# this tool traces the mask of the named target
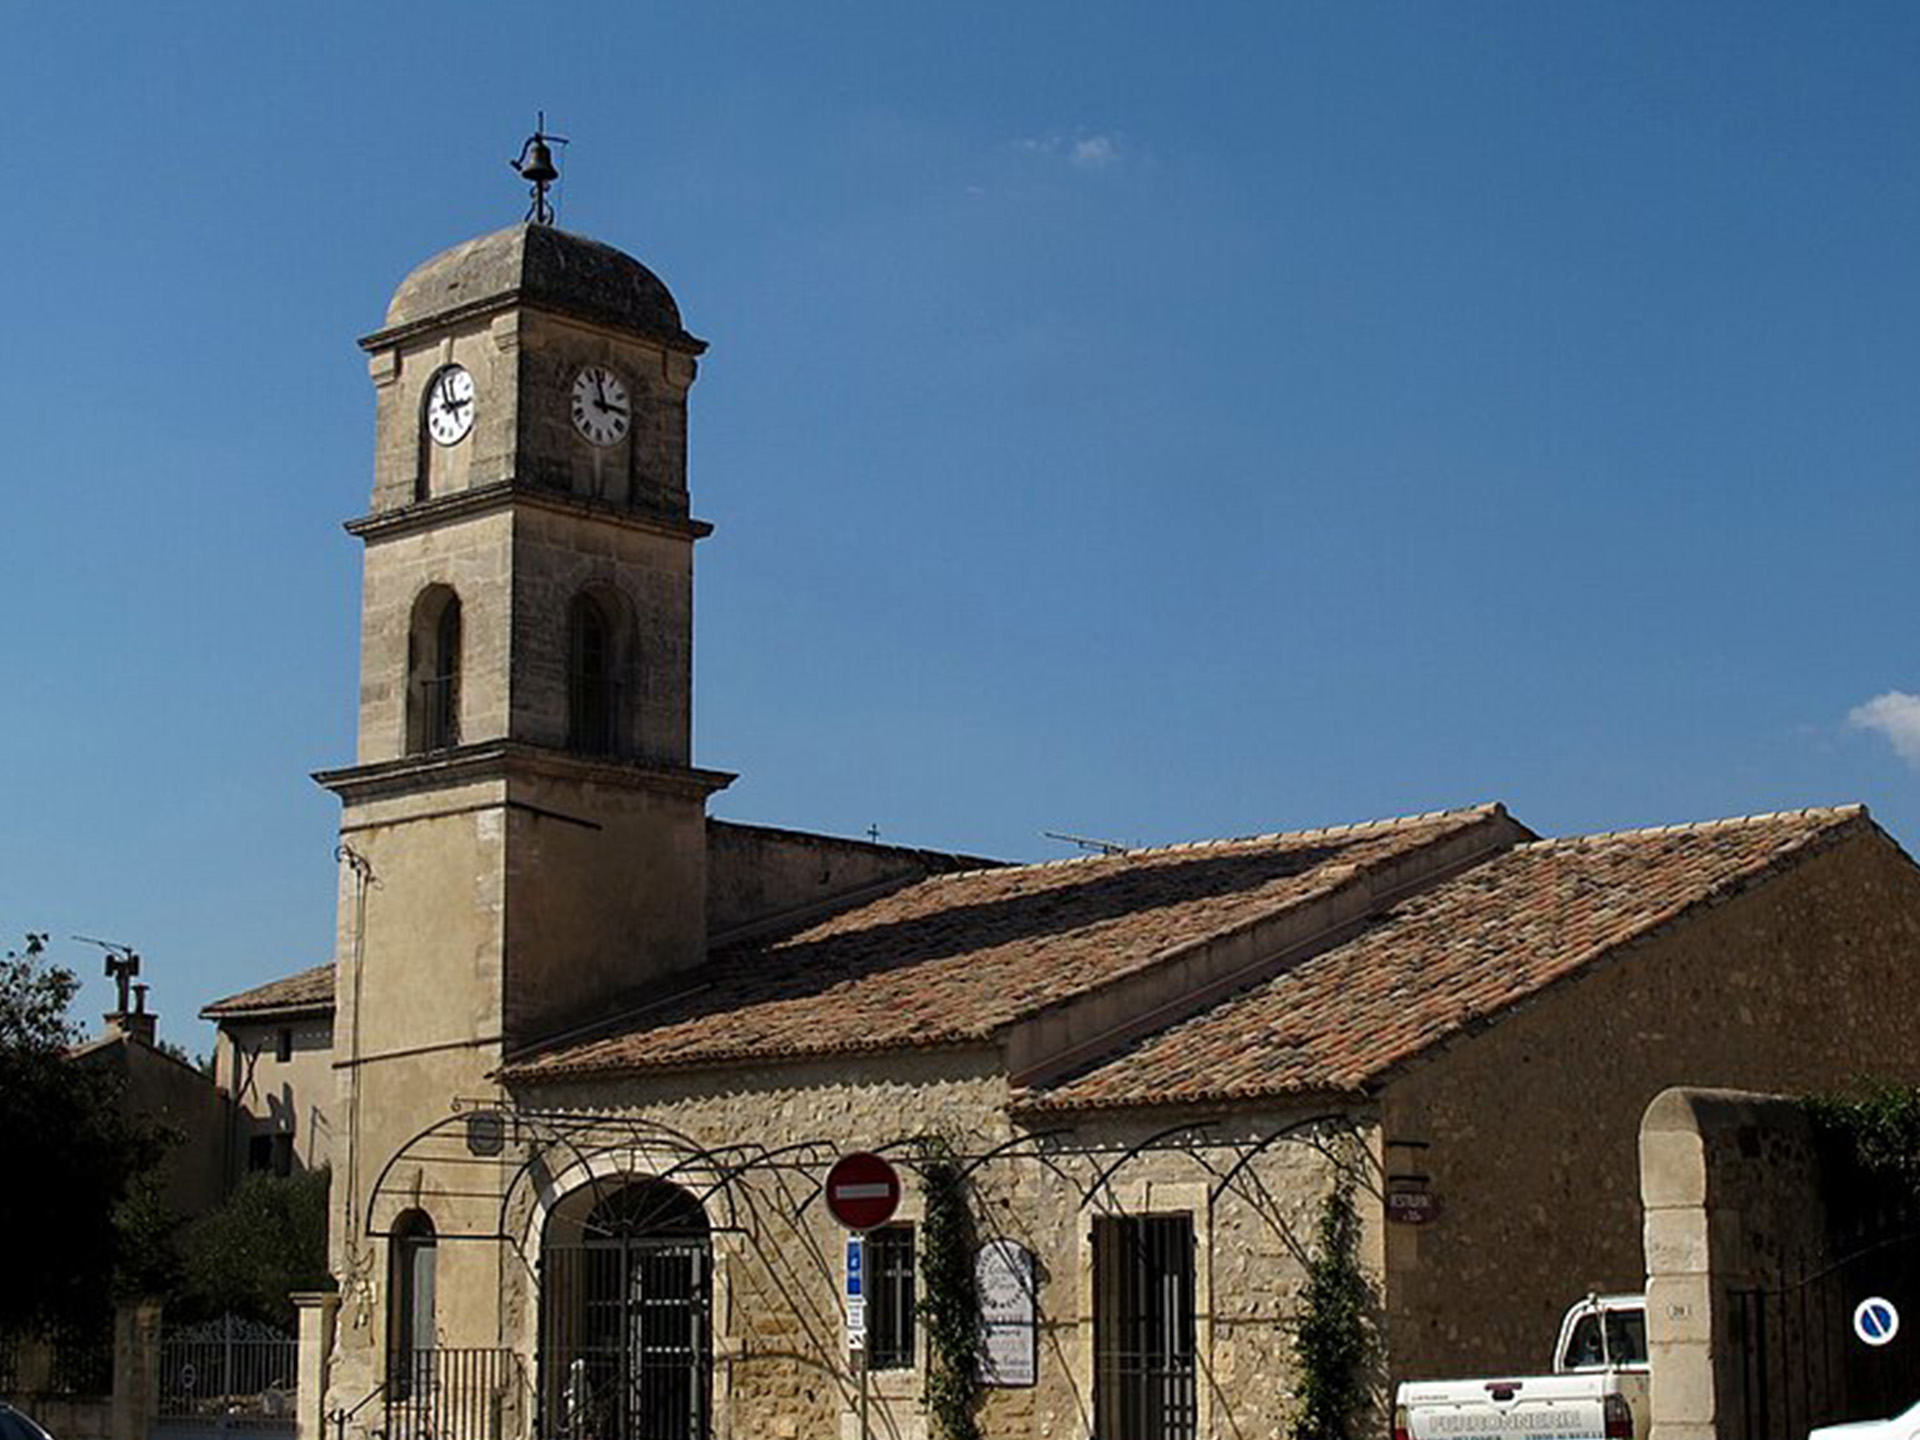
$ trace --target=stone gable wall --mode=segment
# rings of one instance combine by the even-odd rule
[[[1677,1084],[1798,1093],[1838,1087],[1867,1070],[1920,1082],[1920,1053],[1910,1043],[1913,1016],[1920,1012],[1920,872],[1884,837],[1866,832],[1808,860],[1763,886],[1708,909],[1530,1002],[1393,1080],[1384,1094],[1387,1171],[1428,1176],[1442,1212],[1431,1226],[1390,1226],[1387,1251],[1392,1373],[1403,1380],[1545,1369],[1565,1307],[1590,1291],[1638,1292],[1644,1283],[1638,1153],[1640,1119],[1657,1093]]]

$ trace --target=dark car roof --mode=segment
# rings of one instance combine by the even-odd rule
[[[0,1440],[52,1440],[47,1432],[29,1417],[0,1400]]]

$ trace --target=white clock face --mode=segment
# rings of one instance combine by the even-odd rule
[[[454,445],[466,437],[473,425],[475,387],[471,375],[460,365],[449,365],[438,371],[429,382],[426,405],[426,422],[429,436],[442,447]]]
[[[591,444],[608,447],[627,435],[630,424],[630,403],[628,391],[618,375],[606,367],[594,365],[579,371],[572,389],[571,413],[575,427]]]

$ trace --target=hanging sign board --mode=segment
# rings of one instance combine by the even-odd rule
[[[1432,1223],[1438,1217],[1440,1208],[1437,1197],[1433,1193],[1423,1190],[1397,1190],[1387,1194],[1387,1218],[1394,1223],[1419,1225]]]
[[[863,1231],[886,1223],[893,1215],[900,1199],[901,1187],[897,1172],[884,1158],[867,1152],[852,1152],[840,1157],[828,1173],[826,1184],[827,1205],[833,1217],[850,1230]]]
[[[1037,1378],[1037,1344],[1035,1270],[1033,1254],[1015,1240],[997,1238],[981,1246],[976,1259],[976,1277],[982,1333],[980,1380],[987,1386],[1007,1388],[1033,1386]]]

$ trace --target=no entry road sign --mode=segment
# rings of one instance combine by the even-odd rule
[[[899,1177],[889,1162],[879,1156],[866,1152],[851,1152],[838,1159],[829,1172],[826,1183],[827,1204],[832,1215],[846,1228],[862,1231],[884,1224],[895,1213],[901,1193]]]

